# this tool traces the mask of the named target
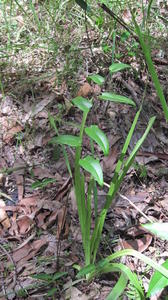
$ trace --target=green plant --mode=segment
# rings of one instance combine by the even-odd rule
[[[54,274],[44,274],[46,273],[36,274],[31,276],[32,278],[37,279],[43,282],[45,284],[43,285],[48,287],[48,291],[47,295],[48,297],[52,297],[52,299],[55,299],[55,295],[57,291],[58,293],[58,285],[62,285],[62,281],[61,283],[62,277],[63,277],[67,275],[67,272],[58,272]]]
[[[88,280],[101,273],[114,272],[118,272],[121,274],[116,286],[112,291],[108,299],[118,299],[113,297],[120,286],[120,296],[127,285],[128,280],[130,280],[138,292],[142,299],[144,299],[144,292],[138,281],[136,274],[132,273],[128,268],[122,264],[114,263],[113,260],[124,255],[130,255],[135,256],[141,259],[152,267],[157,269],[160,272],[168,277],[168,271],[164,268],[138,252],[130,249],[117,252],[113,254],[101,261],[96,266],[95,263],[96,257],[101,239],[104,224],[107,212],[112,203],[117,192],[128,170],[133,163],[135,157],[138,151],[148,134],[154,122],[155,117],[151,118],[143,135],[137,143],[129,157],[125,159],[126,153],[141,111],[141,107],[137,112],[125,142],[112,179],[110,186],[105,183],[103,179],[103,172],[98,158],[95,158],[94,147],[94,143],[98,144],[104,155],[108,155],[109,151],[109,145],[108,140],[104,133],[99,129],[97,125],[92,125],[89,127],[85,127],[87,116],[92,106],[92,102],[82,97],[77,97],[72,100],[73,105],[82,111],[83,115],[79,136],[65,135],[59,135],[51,139],[50,143],[55,144],[60,144],[62,147],[69,146],[76,148],[75,161],[75,169],[73,179],[77,205],[82,237],[83,246],[85,258],[85,268],[79,272],[78,277],[85,275]],[[101,186],[105,185],[109,187],[105,204],[99,216],[97,210],[97,184]],[[104,93],[98,98],[101,100],[108,100],[136,106],[132,100],[122,96],[109,93]],[[88,155],[82,158],[82,143],[84,133],[90,138],[91,155]],[[111,72],[116,72],[130,66],[122,64],[114,64],[109,68]],[[92,196],[93,195],[95,212],[94,229],[91,233],[91,223],[92,217],[91,206]],[[88,185],[87,194],[85,197],[85,176],[81,169],[82,168],[90,174],[90,179]],[[101,85],[104,81],[103,78],[98,75],[95,75],[88,78]],[[50,122],[54,128],[54,120],[50,118]],[[57,135],[59,131],[56,129]],[[65,147],[64,149],[65,154],[66,152]]]
[[[157,271],[156,270],[150,280],[149,285],[147,296],[150,297],[154,295],[161,290],[167,286],[168,286],[168,280],[167,276],[165,276]],[[168,223],[150,223],[148,224],[143,224],[142,227],[143,227],[151,232],[151,233],[164,240],[168,240]],[[167,260],[161,265],[168,270],[168,260]]]

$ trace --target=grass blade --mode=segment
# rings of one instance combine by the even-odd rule
[[[132,18],[135,26],[136,32],[139,38],[140,43],[145,57],[146,62],[148,66],[149,71],[156,90],[158,96],[160,100],[165,117],[165,118],[168,123],[168,108],[165,97],[164,96],[162,88],[159,81],[157,73],[152,60],[149,48],[149,46],[147,46],[145,42],[141,31],[140,28],[137,23],[133,14],[132,12]]]
[[[116,284],[110,293],[107,297],[106,300],[115,300],[119,299],[119,298],[123,293],[127,285],[128,281],[127,277],[122,273]]]

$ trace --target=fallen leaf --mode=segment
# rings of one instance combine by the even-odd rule
[[[11,97],[7,96],[6,96],[1,103],[0,109],[2,114],[7,115],[11,114],[12,112],[13,102]]]
[[[48,169],[39,167],[36,167],[32,169],[32,171],[35,177],[40,178],[38,179],[50,178],[54,178],[56,177],[52,174],[50,172]]]
[[[0,199],[0,224],[4,227],[2,228],[7,229],[11,226],[10,221],[6,212],[5,207],[6,206],[4,201]]]
[[[40,213],[36,216],[37,222],[37,226],[40,228],[45,228],[46,230],[45,219],[50,215],[50,211],[46,211],[42,213]]]
[[[23,235],[29,232],[32,227],[33,223],[33,220],[28,216],[22,216],[17,220],[18,230],[21,235]]]
[[[33,117],[43,110],[48,104],[54,100],[56,96],[55,93],[53,93],[47,97],[39,102],[40,103],[37,103],[33,109],[31,111],[31,117]]]
[[[91,298],[80,291],[80,290],[75,287],[71,286],[70,288],[66,290],[66,294],[65,299],[76,300],[88,300]]]
[[[103,168],[104,172],[110,174],[114,171],[116,164],[116,163],[118,156],[119,152],[118,154],[118,148],[119,147],[115,146],[113,147],[112,147],[108,156],[103,158]]]
[[[141,226],[136,227],[134,226],[126,232],[125,233],[125,234],[129,234],[129,236],[133,237],[132,239],[128,239],[126,240],[122,239],[120,243],[121,247],[125,249],[132,249],[136,250],[140,252],[143,252],[148,248],[152,241],[152,235],[146,232],[148,231],[144,228],[139,227]]]
[[[17,133],[22,131],[24,129],[19,125],[17,125],[12,128],[7,131],[9,132],[6,132],[3,136],[3,140],[5,143],[9,143]]]
[[[86,83],[83,84],[80,88],[77,94],[77,96],[88,97],[91,93],[92,95],[93,90],[90,84],[86,82]]]
[[[22,247],[22,248],[13,251],[13,259],[16,264],[17,262],[17,266],[24,265],[26,261],[27,261],[35,257],[36,254],[40,251],[42,252],[46,248],[48,244],[47,240],[43,237],[43,239],[40,239],[30,243],[30,242]]]

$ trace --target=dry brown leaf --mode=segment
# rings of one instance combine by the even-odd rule
[[[66,292],[66,297],[65,297],[66,299],[75,300],[80,300],[78,299],[83,300],[88,300],[91,298],[80,291],[80,290],[75,287],[73,287],[71,286]]]
[[[67,208],[65,206],[59,211],[58,216],[58,221],[57,234],[57,238],[66,238],[68,236],[69,230],[69,226],[67,218]]]
[[[46,230],[45,220],[48,215],[49,217],[50,211],[44,211],[46,212],[40,213],[36,216],[37,222],[37,226],[40,228],[45,228]]]
[[[28,216],[22,216],[17,220],[18,230],[21,235],[23,235],[29,232],[32,228],[33,224],[33,220]]]
[[[39,167],[36,167],[32,169],[34,176],[40,179],[49,178],[54,178],[56,177],[52,175],[48,169]]]
[[[12,128],[8,130],[8,132],[3,135],[3,140],[5,143],[9,143],[13,138],[15,134],[16,136],[16,133],[20,132],[24,129],[19,125],[17,125]]]
[[[88,97],[91,93],[92,95],[93,90],[90,84],[86,82],[85,84],[84,82],[84,85],[80,87],[79,92],[78,90],[77,96]]]
[[[145,234],[142,238],[138,238],[134,240],[123,240],[120,242],[121,246],[125,249],[133,249],[138,251],[141,252],[145,251],[149,246],[151,244],[152,240],[152,236],[149,234]]]
[[[22,265],[27,261],[31,259],[40,251],[44,251],[44,248],[46,248],[48,244],[47,240],[43,237],[42,241],[41,239],[40,239],[33,242],[27,244],[21,248],[13,251],[13,259],[16,264],[17,262],[17,266]]]
[[[68,178],[63,185],[58,191],[55,197],[55,198],[57,201],[61,201],[64,196],[66,195],[69,190],[70,189],[72,180],[71,177],[68,177]]]
[[[30,214],[34,211],[35,207],[40,207],[38,206],[39,204],[39,196],[40,195],[36,194],[29,197],[26,197],[22,199],[21,200],[19,204],[23,207],[25,212],[27,213],[25,214]]]
[[[119,147],[116,146],[112,147],[108,156],[103,158],[103,168],[105,173],[112,173],[114,171],[116,164],[115,164],[117,160],[118,156],[118,148]]]
[[[11,226],[10,221],[6,212],[5,207],[6,206],[4,201],[1,199],[0,200],[0,224],[4,227],[2,228],[7,229]]]

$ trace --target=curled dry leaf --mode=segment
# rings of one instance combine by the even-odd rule
[[[31,229],[33,225],[33,220],[28,216],[22,216],[17,220],[18,230],[21,235],[23,235],[29,232]]]
[[[140,252],[143,252],[148,248],[152,241],[152,235],[150,234],[144,234],[144,236],[140,238],[125,240],[121,240],[120,245],[123,247],[121,248],[128,249],[132,249],[136,250]]]
[[[8,229],[10,226],[10,222],[8,216],[6,212],[5,207],[6,206],[4,201],[0,199],[0,223],[4,229]]]

